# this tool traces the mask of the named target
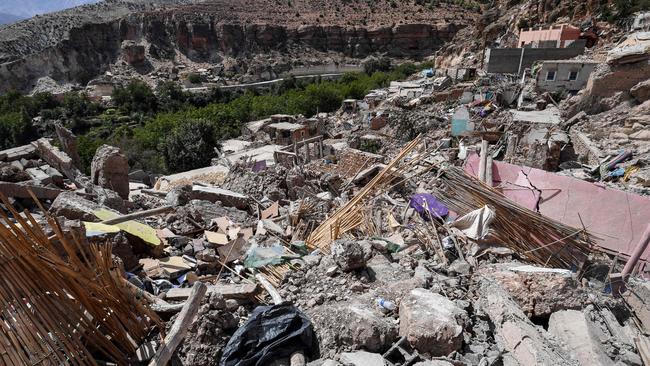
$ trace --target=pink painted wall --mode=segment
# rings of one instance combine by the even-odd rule
[[[600,183],[592,183],[542,170],[495,161],[493,165],[493,187],[499,187],[505,196],[525,207],[534,210],[539,199],[539,212],[548,217],[578,229],[583,227],[580,218],[588,230],[597,238],[595,244],[611,252],[620,253],[629,256],[640,239],[650,220],[650,198],[610,188]],[[465,168],[466,173],[476,177],[478,173],[479,157],[475,154],[468,158]],[[640,258],[650,264],[650,246]],[[529,189],[531,184],[542,192]]]
[[[579,39],[580,35],[580,29],[567,24],[558,25],[544,28],[533,28],[521,31],[520,33],[518,46],[521,47],[532,42],[545,41],[561,41],[558,47],[563,48],[569,45],[571,43],[566,41],[573,41]]]

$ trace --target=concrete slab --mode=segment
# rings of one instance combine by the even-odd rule
[[[367,351],[357,351],[355,352],[350,352],[342,353],[340,358],[340,362],[347,366],[383,366],[387,364],[380,354],[365,352]]]
[[[276,150],[277,151],[281,150],[283,146],[277,145],[266,145],[261,147],[242,151],[232,154],[226,156],[226,159],[232,163],[235,163],[239,161],[245,160],[249,158],[253,161],[266,161],[267,166],[271,166],[275,164],[274,154]]]
[[[222,151],[227,154],[235,153],[246,150],[252,143],[252,142],[241,140],[234,139],[224,140],[221,144]]]
[[[6,150],[0,151],[0,161],[6,161],[10,162],[15,160],[28,159],[34,157],[36,154],[36,148],[31,144],[27,144],[29,145],[25,145],[12,148]]]
[[[193,186],[192,189],[192,199],[199,199],[214,202],[219,201],[226,207],[234,207],[240,209],[247,209],[249,205],[248,202],[248,197],[239,193],[215,187]]]
[[[548,106],[545,110],[537,111],[521,111],[513,109],[509,111],[512,115],[515,122],[540,123],[558,125],[562,120],[559,109],[554,106]]]
[[[219,165],[217,166],[211,166],[166,176],[160,177],[156,183],[154,189],[167,192],[174,187],[192,184],[196,182],[213,185],[220,184],[224,181],[229,171],[227,167]]]
[[[550,316],[548,329],[549,333],[557,337],[563,341],[569,354],[577,360],[582,366],[603,366],[612,364],[612,361],[603,350],[602,344],[598,338],[591,335],[596,330],[595,325],[589,322],[582,311],[573,310],[557,311]]]

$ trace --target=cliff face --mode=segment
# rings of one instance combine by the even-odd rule
[[[190,21],[176,19],[172,16],[165,18],[146,18],[136,21],[132,19],[121,22],[122,33],[125,39],[137,41],[146,40],[155,54],[164,59],[170,49],[176,48],[191,59],[197,61],[206,61],[213,60],[221,55],[238,56],[274,50],[282,50],[292,43],[300,43],[319,51],[329,51],[340,52],[351,57],[364,57],[372,53],[386,53],[392,56],[418,57],[430,54],[455,34],[457,27],[453,25],[410,24],[381,27],[351,27],[320,25],[308,25],[294,28],[280,25],[258,24],[229,24],[219,23],[211,19],[201,19]]]
[[[181,5],[158,7],[151,5],[134,7],[121,5],[117,11],[106,13],[106,6],[87,7],[88,11],[97,13],[97,17],[66,12],[64,19],[47,17],[29,26],[55,35],[48,37],[35,37],[33,32],[21,31],[20,27],[0,28],[0,46],[4,46],[0,54],[0,92],[15,89],[25,91],[33,88],[38,78],[48,76],[60,82],[84,83],[104,71],[121,57],[123,41],[144,46],[149,57],[159,60],[172,60],[180,54],[196,62],[218,63],[226,56],[242,58],[271,51],[282,51],[297,44],[318,51],[329,51],[360,58],[377,53],[398,57],[419,57],[430,55],[453,37],[467,22],[446,12],[424,12],[421,8],[395,9],[385,4],[386,9],[364,8],[366,2],[359,2],[358,8],[350,5],[350,1],[331,2],[324,6],[316,1],[298,1],[290,10],[273,2],[240,0],[228,2],[209,1],[191,5],[186,1]],[[334,6],[335,11],[327,12],[327,6]]]

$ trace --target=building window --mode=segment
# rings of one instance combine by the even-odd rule
[[[570,81],[574,81],[577,80],[578,76],[578,71],[570,71],[569,75],[569,79]]]
[[[556,76],[556,71],[547,71],[546,77],[546,81],[554,81]]]

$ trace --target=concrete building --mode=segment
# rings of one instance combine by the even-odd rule
[[[321,123],[317,118],[303,119],[299,122],[283,122],[271,123],[264,127],[264,131],[269,135],[272,141],[279,145],[289,145],[298,142],[320,135],[321,129],[320,127]]]
[[[649,31],[650,29],[650,12],[640,12],[635,14],[633,21],[630,27],[630,30],[635,31]]]
[[[580,39],[579,42],[574,42],[570,47],[564,48],[507,48],[487,49],[485,57],[486,72],[491,73],[500,73],[521,74],[525,69],[530,68],[536,61],[553,60],[564,60],[573,58],[583,53],[585,41]]]
[[[556,61],[543,61],[540,69],[537,74],[536,84],[538,89],[542,91],[554,92],[562,90],[573,91],[578,91],[585,87],[591,74],[599,63],[585,60],[558,60]]]
[[[580,38],[581,32],[579,28],[566,24],[559,24],[547,27],[529,28],[524,30],[522,29],[520,33],[518,47],[521,48],[525,47],[530,48],[565,48],[567,47]]]
[[[300,141],[300,140],[308,138],[306,126],[301,124],[285,122],[280,122],[278,123],[272,123],[265,127],[265,131],[269,134],[270,138],[277,144],[282,145],[287,145],[291,144],[295,141]]]

